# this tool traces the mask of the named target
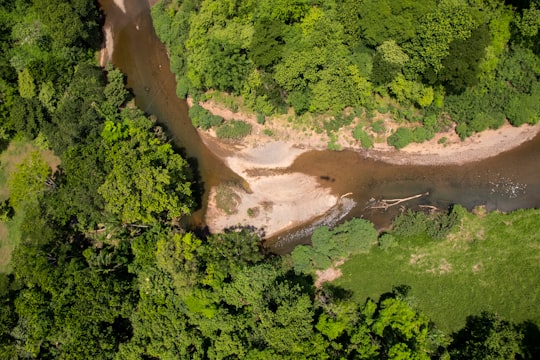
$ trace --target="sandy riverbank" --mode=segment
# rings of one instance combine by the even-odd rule
[[[478,161],[492,157],[515,148],[525,142],[533,139],[540,131],[540,123],[536,125],[524,125],[520,127],[514,127],[509,124],[505,124],[501,128],[494,130],[486,130],[461,141],[456,133],[452,131],[438,135],[432,140],[419,144],[413,143],[398,151],[386,144],[376,144],[373,150],[363,152],[367,157],[394,164],[421,165],[439,165],[462,164]],[[443,136],[447,139],[442,145],[438,142]]]
[[[340,194],[332,194],[329,188],[322,187],[316,178],[297,173],[287,173],[287,169],[301,153],[311,150],[326,150],[328,145],[328,139],[319,134],[310,134],[293,129],[287,121],[270,120],[264,127],[257,123],[255,115],[235,113],[218,104],[207,102],[201,105],[213,113],[221,116],[226,120],[237,119],[249,122],[253,128],[252,134],[238,144],[228,145],[217,141],[213,132],[200,131],[201,136],[209,148],[224,160],[228,166],[245,180],[250,192],[235,188],[238,202],[237,213],[227,214],[218,207],[215,200],[216,189],[212,190],[206,218],[207,223],[212,231],[220,231],[225,228],[239,224],[249,225],[264,229],[267,236],[271,236],[288,228],[308,222],[337,206]],[[517,128],[507,124],[499,129],[485,131],[462,141],[453,130],[438,135],[430,141],[419,144],[412,144],[399,151],[386,144],[378,143],[371,150],[365,150],[358,146],[352,137],[345,135],[337,141],[343,149],[357,151],[366,157],[394,164],[427,165],[439,165],[462,164],[482,160],[512,149],[533,138],[540,130],[540,124],[534,126],[526,125]],[[265,134],[264,129],[270,129],[273,135],[269,136]],[[443,137],[447,139],[442,144],[439,140]],[[218,151],[225,148],[229,150]]]
[[[262,230],[266,236],[270,237],[284,230],[304,223],[327,212],[338,203],[339,197],[331,193],[330,188],[324,188],[318,183],[316,178],[299,173],[287,173],[284,169],[290,166],[296,157],[305,150],[292,147],[287,142],[272,142],[256,147],[247,147],[225,158],[225,163],[245,180],[245,189],[235,186],[229,186],[228,190],[234,192],[236,205],[233,211],[226,212],[218,206],[217,195],[223,188],[216,187],[211,190],[209,203],[206,215],[206,222],[211,232],[218,232],[230,227],[238,225],[250,225]]]
[[[253,128],[252,135],[248,136],[239,144],[223,144],[216,140],[213,131],[199,133],[210,149],[214,151],[230,168],[244,179],[244,183],[229,187],[236,205],[234,209],[229,209],[228,213],[221,209],[216,198],[219,188],[212,188],[206,218],[207,224],[214,233],[229,227],[239,225],[249,225],[264,230],[267,236],[271,236],[284,230],[313,220],[337,208],[341,194],[333,194],[330,189],[322,186],[317,178],[298,173],[293,173],[286,170],[299,155],[308,150],[327,150],[329,140],[326,134],[318,134],[297,126],[287,119],[294,114],[288,114],[278,118],[268,119],[264,126],[258,124],[255,114],[235,113],[215,103],[207,102],[202,105],[215,114],[222,116],[227,120],[240,119],[249,122]],[[400,151],[378,142],[372,150],[362,150],[352,136],[352,128],[342,130],[336,143],[340,148],[356,151],[366,157],[397,164],[425,165],[458,164],[480,160],[493,156],[517,146],[537,134],[540,129],[540,125],[515,128],[510,126],[476,135],[462,143],[453,131],[441,135],[429,142],[421,144],[413,144]],[[104,44],[99,61],[104,66],[112,57],[114,50],[114,37],[115,31],[107,20],[104,26]],[[125,0],[114,0],[115,11],[125,13]],[[438,140],[446,136],[445,144],[440,144]],[[147,0],[151,6],[157,0]],[[137,23],[131,25],[138,29]]]
[[[507,123],[497,130],[487,130],[472,136],[462,141],[453,129],[439,134],[431,140],[423,143],[412,143],[400,150],[383,143],[376,143],[372,149],[364,150],[351,136],[352,129],[344,129],[337,142],[341,149],[359,152],[368,158],[394,164],[421,165],[440,165],[463,164],[483,160],[512,149],[534,138],[540,131],[540,122],[535,125],[523,125],[519,127],[514,127]],[[245,121],[251,124],[254,130],[251,135],[242,141],[243,146],[255,148],[261,144],[277,140],[285,142],[292,148],[299,148],[305,150],[327,150],[329,140],[325,134],[315,134],[296,129],[283,118],[272,120],[264,127],[256,123],[256,116],[251,114],[235,113],[219,104],[209,101],[201,105],[214,114],[221,116],[226,120],[236,119]],[[263,129],[271,129],[273,136],[264,135]],[[438,142],[442,138],[446,138],[445,142]],[[193,102],[188,99],[190,106]]]

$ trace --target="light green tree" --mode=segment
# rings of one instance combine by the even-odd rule
[[[24,68],[23,70],[18,73],[18,78],[19,92],[20,96],[26,99],[30,99],[36,96],[36,86],[33,78],[28,69]]]
[[[46,182],[51,173],[51,169],[38,151],[29,154],[9,177],[8,179],[9,199],[10,204],[15,210],[20,209],[24,203],[35,201],[45,190],[47,186]]]

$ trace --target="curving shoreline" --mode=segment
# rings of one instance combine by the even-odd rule
[[[210,199],[206,214],[206,222],[212,232],[219,232],[225,228],[238,225],[249,225],[263,230],[268,238],[293,227],[314,221],[336,207],[342,194],[333,193],[330,187],[322,184],[317,178],[304,174],[291,172],[288,168],[301,154],[311,150],[327,150],[329,139],[325,134],[317,134],[295,127],[287,119],[291,114],[276,118],[268,119],[265,126],[258,124],[255,114],[234,113],[223,106],[212,102],[200,104],[215,114],[223,117],[227,120],[238,119],[250,122],[254,131],[240,143],[232,144],[225,144],[217,140],[213,131],[198,131],[206,146],[232,170],[244,180],[243,184],[233,189],[239,200],[235,213],[229,214],[218,208],[215,198],[217,187],[210,189]],[[516,129],[508,125],[498,130],[489,130],[461,142],[455,133],[451,131],[423,144],[412,144],[398,151],[385,144],[376,144],[374,148],[369,150],[362,149],[352,137],[352,129],[343,129],[337,143],[343,149],[357,152],[365,157],[393,164],[408,165],[438,165],[461,164],[477,161],[491,157],[516,147],[538,134],[540,130],[540,124],[535,126],[525,126]],[[100,59],[102,66],[112,56],[114,49],[114,40],[111,31],[112,24],[107,19],[104,28],[105,40]],[[107,0],[116,3],[115,11],[121,11],[124,0]],[[438,140],[443,136],[447,138],[444,144],[439,144]],[[152,4],[156,0],[140,0]],[[273,135],[267,134],[270,129]]]
[[[519,127],[515,127],[507,123],[500,128],[493,130],[489,129],[474,135],[462,141],[452,128],[448,132],[438,133],[432,140],[421,143],[411,143],[399,151],[385,143],[376,143],[372,149],[363,149],[349,134],[345,134],[337,141],[342,150],[360,152],[364,157],[396,165],[460,165],[483,160],[513,149],[532,139],[540,133],[540,122],[534,126],[526,124]],[[251,124],[255,131],[241,142],[241,147],[254,148],[273,141],[279,141],[286,142],[290,147],[306,150],[327,150],[328,138],[322,139],[320,134],[312,135],[306,135],[301,131],[291,128],[289,124],[281,119],[271,119],[270,126],[277,135],[274,139],[263,134],[263,127],[256,122],[256,116],[239,112],[235,113],[221,105],[211,101],[206,101],[199,104],[212,113],[221,116],[226,120],[236,119],[245,121]],[[212,131],[206,132],[198,131],[206,136],[214,136]],[[443,144],[438,142],[442,137],[446,138]],[[192,99],[188,99],[189,106],[193,104]]]
[[[243,178],[249,191],[234,189],[238,202],[236,213],[228,214],[218,208],[215,199],[217,189],[212,189],[206,217],[206,222],[212,232],[219,232],[226,228],[240,224],[251,225],[259,229],[263,229],[268,238],[277,235],[294,227],[308,223],[330,211],[338,205],[340,194],[331,193],[330,188],[323,187],[316,178],[297,173],[287,174],[287,169],[300,154],[312,150],[326,150],[328,140],[320,137],[306,136],[300,132],[292,130],[286,122],[272,121],[267,125],[278,135],[273,138],[264,134],[264,128],[256,122],[255,116],[232,112],[220,105],[210,102],[200,104],[214,114],[222,116],[226,120],[236,119],[248,122],[253,126],[253,133],[239,143],[229,144],[219,141],[212,130],[207,131],[199,130],[200,135],[207,147],[219,157],[235,172]],[[526,125],[517,128],[507,124],[496,130],[488,130],[462,141],[453,130],[438,135],[430,141],[419,144],[412,144],[398,151],[386,144],[376,144],[373,149],[365,150],[358,146],[348,146],[350,139],[342,139],[341,144],[344,150],[356,151],[365,157],[392,164],[433,166],[438,165],[458,165],[482,160],[512,149],[533,138],[540,132],[540,123],[534,126]],[[257,217],[248,215],[253,208],[257,208]],[[443,137],[447,137],[444,145],[438,142]],[[279,204],[268,208],[260,204]],[[194,101],[188,100],[188,105],[192,105]]]

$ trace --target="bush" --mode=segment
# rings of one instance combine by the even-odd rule
[[[460,223],[464,213],[467,211],[460,206],[456,205],[451,208],[448,213],[437,214],[427,226],[426,231],[427,235],[436,240],[440,240],[445,239],[455,226]]]
[[[356,140],[361,142],[362,147],[367,149],[373,147],[373,141],[369,135],[363,130],[361,125],[359,125],[354,128],[353,132],[353,136]]]
[[[417,127],[412,130],[413,135],[413,138],[414,142],[421,143],[434,137],[434,132],[427,129],[423,127]]]
[[[216,134],[218,138],[223,139],[228,139],[235,140],[240,139],[250,134],[252,130],[252,126],[244,121],[236,120],[231,120],[218,127],[216,130]]]
[[[538,122],[540,115],[540,107],[538,104],[538,99],[533,96],[529,95],[521,95],[521,94],[511,99],[506,110],[506,114],[508,118],[510,123],[514,126],[519,126],[526,123],[531,124],[535,124]]]
[[[373,122],[371,126],[372,126],[372,129],[375,133],[380,134],[384,133],[386,130],[386,129],[384,125],[384,121],[382,120],[378,120],[374,122]]]
[[[264,114],[259,114],[261,113],[257,114],[257,123],[261,125],[264,125],[266,121],[265,116]]]
[[[440,213],[432,215],[428,215],[420,211],[416,212],[409,210],[395,218],[393,222],[393,235],[404,237],[412,237],[424,234],[435,240],[440,240],[445,239],[450,232],[451,232],[455,225],[459,224],[463,215],[466,211],[463,207],[456,205],[451,208],[447,213]]]
[[[206,130],[212,127],[218,126],[222,124],[224,120],[222,117],[215,115],[211,114],[210,112],[199,105],[195,103],[189,110],[189,115],[191,119],[192,123],[195,127],[199,127]]]
[[[312,246],[301,245],[296,247],[292,253],[293,260],[295,271],[300,272],[311,272],[315,270],[328,268],[335,261],[346,256],[369,250],[375,242],[377,238],[377,232],[372,223],[363,219],[353,219],[338,226],[332,230],[325,226],[320,227],[316,229],[311,238]]]
[[[379,247],[381,250],[385,250],[390,248],[394,246],[395,242],[395,238],[393,235],[388,233],[385,233],[380,236],[378,241],[379,243]]]
[[[411,129],[401,127],[397,129],[395,133],[390,136],[387,141],[389,145],[393,146],[397,149],[399,149],[403,148],[413,141],[414,138],[413,133]]]
[[[406,237],[411,237],[419,235],[426,232],[427,224],[429,220],[426,214],[422,212],[414,212],[409,209],[407,212],[401,214],[395,218],[392,224],[393,230],[393,234],[397,236]]]
[[[330,140],[327,146],[327,149],[331,151],[339,151],[341,150],[341,146],[338,142],[337,143],[338,139],[337,135],[333,134],[330,135]]]
[[[324,121],[324,128],[329,136],[333,133],[339,131],[342,127],[350,125],[354,119],[354,114],[344,115],[340,114],[335,116],[329,120]]]

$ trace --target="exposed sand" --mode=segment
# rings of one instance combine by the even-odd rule
[[[519,127],[514,127],[509,124],[505,124],[501,128],[494,130],[487,130],[472,136],[462,142],[453,130],[443,134],[439,134],[432,140],[419,144],[413,143],[398,151],[386,144],[376,144],[373,150],[365,151],[365,156],[393,164],[428,165],[438,165],[461,164],[482,160],[510,150],[535,137],[540,132],[540,123],[536,125],[523,125]],[[437,143],[443,136],[447,139],[443,144]]]
[[[334,264],[329,268],[325,270],[316,270],[316,279],[314,285],[317,288],[321,288],[323,283],[327,282],[331,282],[336,279],[342,276],[342,271],[338,267],[344,264],[345,260],[341,259]]]
[[[112,31],[110,24],[106,21],[103,28],[104,36],[104,43],[102,46],[100,53],[100,58],[99,65],[104,68],[107,64],[107,63],[111,61],[113,55],[114,47],[114,41]]]
[[[461,141],[455,131],[451,129],[445,133],[440,133],[433,139],[420,144],[412,143],[399,151],[385,143],[376,143],[373,149],[365,150],[351,137],[349,129],[345,129],[337,142],[343,150],[358,151],[366,157],[394,164],[425,165],[439,165],[462,164],[482,160],[499,154],[512,149],[533,138],[540,132],[540,122],[535,125],[523,125],[519,127],[514,127],[507,123],[497,130],[487,130]],[[236,119],[243,120],[252,124],[254,132],[242,141],[242,146],[255,147],[262,143],[266,143],[278,140],[285,142],[292,148],[307,150],[327,150],[329,140],[325,134],[315,134],[295,129],[282,118],[271,119],[264,127],[256,123],[256,116],[252,114],[235,113],[227,109],[222,105],[210,101],[200,104],[214,114],[222,116],[226,120]],[[263,134],[264,128],[271,129],[274,134],[271,138]],[[442,143],[438,142],[443,137],[447,139]],[[188,98],[188,104],[192,106],[192,101]]]
[[[284,119],[270,119],[264,127],[256,122],[256,116],[252,114],[235,113],[216,103],[210,101],[200,104],[214,114],[222,116],[226,120],[237,119],[249,122],[253,128],[252,134],[242,140],[241,144],[230,145],[219,145],[230,148],[226,152],[214,151],[219,156],[224,159],[228,166],[245,180],[249,193],[236,189],[240,202],[235,214],[229,215],[217,208],[215,200],[215,189],[211,191],[206,221],[211,231],[220,231],[230,226],[239,225],[249,225],[264,229],[268,238],[291,227],[306,223],[328,212],[339,204],[338,196],[320,185],[315,178],[297,173],[285,173],[287,169],[301,153],[310,150],[322,150],[328,147],[327,135],[311,134],[293,128]],[[533,138],[540,130],[540,123],[534,126],[526,125],[517,128],[507,124],[496,130],[488,130],[461,141],[452,128],[446,133],[438,134],[433,140],[419,144],[411,144],[399,151],[386,144],[378,143],[371,150],[364,150],[347,135],[337,141],[343,149],[357,151],[366,157],[394,164],[435,165],[460,164],[482,160],[509,150]],[[209,147],[212,151],[217,149],[214,131],[199,131],[204,142],[215,145]],[[269,136],[264,133],[264,129],[271,129],[273,135]],[[442,143],[438,142],[443,137],[447,139]],[[192,101],[188,98],[188,104],[192,106]]]
[[[206,222],[211,232],[218,232],[229,227],[240,225],[250,225],[262,230],[266,236],[270,237],[288,228],[302,224],[328,211],[338,203],[338,197],[332,194],[330,189],[321,187],[316,178],[299,173],[286,173],[282,170],[291,165],[295,158],[305,150],[297,149],[284,142],[274,142],[252,148],[245,148],[234,155],[225,158],[227,165],[244,179],[248,190],[244,190],[237,187],[230,188],[237,194],[238,204],[235,214],[228,214],[216,205],[216,188],[211,190],[209,203],[206,215]]]
[[[239,201],[235,214],[229,215],[217,207],[215,199],[216,189],[212,189],[206,217],[206,221],[211,231],[216,232],[235,225],[248,225],[263,229],[268,237],[321,216],[339,205],[339,197],[320,185],[316,178],[298,173],[287,173],[286,170],[301,153],[310,150],[322,150],[327,148],[329,140],[325,134],[315,134],[294,127],[286,120],[290,114],[274,119],[270,119],[264,127],[257,123],[255,114],[235,113],[218,104],[209,101],[201,105],[215,114],[221,116],[227,120],[240,119],[249,122],[253,128],[252,134],[244,139],[241,145],[231,145],[209,146],[217,155],[225,160],[228,166],[245,180],[244,186],[248,191],[235,188]],[[511,149],[532,138],[540,131],[540,124],[533,126],[524,126],[517,128],[507,125],[497,130],[489,130],[461,142],[455,133],[451,131],[423,144],[412,144],[399,151],[385,144],[377,143],[373,150],[363,150],[352,137],[350,129],[344,130],[337,142],[340,148],[360,152],[366,157],[397,164],[435,165],[450,164],[459,164],[481,160]],[[104,27],[104,44],[100,54],[100,65],[105,66],[112,58],[114,50],[114,41],[110,23],[106,20]],[[216,143],[215,134],[211,132],[199,132],[206,143]],[[126,13],[125,0],[113,0],[122,12]],[[438,140],[443,136],[448,139],[443,144],[439,144]],[[158,0],[148,0],[151,7]],[[271,130],[272,135],[265,134],[265,130]]]

